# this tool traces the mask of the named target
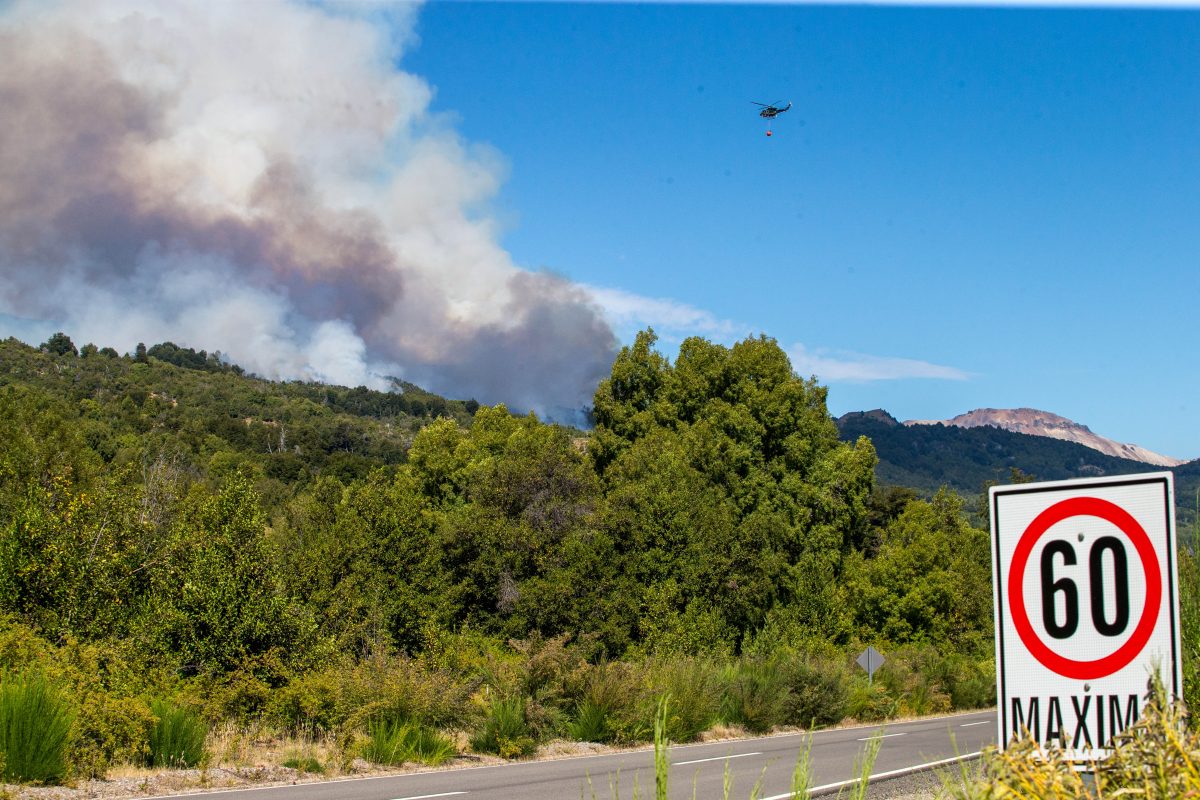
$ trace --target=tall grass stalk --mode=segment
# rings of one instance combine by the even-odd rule
[[[205,745],[208,729],[203,720],[192,711],[161,700],[151,702],[151,710],[157,720],[150,733],[148,760],[151,767],[194,767],[202,761],[206,752]]]
[[[668,796],[669,772],[669,743],[666,732],[670,693],[663,695],[659,702],[655,716],[654,735],[655,769],[656,800],[667,800]]]
[[[798,753],[796,763],[792,773],[790,785],[791,800],[808,800],[810,796],[810,789],[812,780],[811,759],[811,753],[813,742],[813,735],[809,732],[804,738]]]
[[[69,766],[67,755],[68,742],[75,715],[65,696],[40,673],[0,673],[0,760],[3,764],[2,776],[6,782],[57,784],[66,778]]]
[[[756,781],[751,790],[750,796],[750,800],[758,800],[762,795],[762,788],[765,777],[766,770],[769,764],[764,766],[759,777]]]
[[[869,787],[870,779],[873,768],[882,744],[882,728],[872,735],[855,761],[856,782],[849,787],[850,791],[847,800],[865,800]],[[840,789],[838,795],[839,800],[843,794]]]

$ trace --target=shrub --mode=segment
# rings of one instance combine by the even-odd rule
[[[149,756],[149,740],[155,721],[151,708],[141,699],[130,697],[117,697],[103,691],[93,691],[81,696],[69,756],[76,775],[88,778],[102,778],[114,762],[142,763]]]
[[[610,723],[607,709],[589,700],[584,700],[577,708],[575,717],[568,725],[568,731],[572,739],[585,742],[609,742],[615,738],[615,731]]]
[[[69,638],[55,647],[31,628],[6,615],[0,615],[0,672],[6,668],[38,673],[70,698],[75,717],[68,746],[67,758],[72,776],[82,778],[102,778],[113,763],[141,763],[146,759],[148,738],[155,719],[148,705],[139,695],[170,692],[166,687],[177,679],[170,671],[136,657],[133,644],[127,641],[104,640],[84,642]]]
[[[862,722],[868,722],[884,720],[896,716],[899,709],[899,702],[889,694],[886,687],[882,683],[876,682],[870,685],[861,683],[854,687],[850,694],[847,706],[848,715]]]
[[[68,774],[68,745],[75,714],[64,695],[41,674],[34,672],[0,674],[0,751],[3,755],[3,778],[11,782],[31,782],[51,784],[61,782]]]
[[[849,690],[849,679],[845,667],[838,662],[822,658],[796,654],[783,658],[781,668],[790,691],[784,705],[782,720],[784,724],[804,726],[825,726],[838,723],[847,715],[850,697]]]
[[[537,747],[526,718],[524,697],[516,696],[493,701],[481,728],[470,740],[471,746],[475,751],[493,753],[505,758],[514,758],[531,754]]]
[[[608,735],[607,741],[635,741],[647,739],[651,731],[643,714],[643,701],[648,679],[645,665],[626,662],[608,662],[591,666],[581,674],[580,683],[576,690],[576,724],[583,715],[585,706],[596,710],[588,712],[596,722],[596,717],[602,712]],[[573,733],[574,738],[591,741],[601,741],[598,739],[584,738]]]
[[[929,645],[908,645],[892,652],[890,658],[875,675],[875,682],[883,685],[897,702],[897,713],[921,715],[947,712],[952,706],[952,698],[949,690],[956,682],[960,673],[965,673],[969,668],[969,659],[958,655],[943,655],[936,647]]]
[[[236,720],[247,721],[258,716],[265,708],[272,694],[271,683],[255,672],[253,668],[243,666],[227,672],[206,673],[191,681],[184,687],[187,699],[194,702],[208,721],[215,724],[223,720]]]
[[[979,673],[966,676],[963,680],[957,682],[952,689],[951,699],[954,709],[971,709],[988,707],[996,702],[996,683],[994,671],[980,671]]]
[[[164,767],[192,767],[198,765],[204,757],[207,727],[202,719],[192,711],[161,700],[155,700],[150,707],[157,719],[149,738],[149,752],[148,761],[151,766]]]
[[[665,724],[666,735],[673,742],[693,741],[719,717],[721,690],[718,670],[710,661],[697,657],[678,657],[653,665],[651,669],[651,693],[643,698],[642,718],[652,732],[653,717],[659,700],[664,694],[672,697]]]
[[[452,728],[463,726],[469,719],[471,705],[469,701],[470,687],[446,670],[432,667],[421,661],[400,656],[376,655],[355,665],[340,681],[335,718],[355,728],[373,719],[411,720],[436,728]]]
[[[269,720],[292,732],[303,730],[331,731],[345,719],[341,699],[343,692],[344,668],[336,668],[308,673],[297,678],[273,692],[268,702],[266,713]]]
[[[560,700],[568,693],[577,676],[588,670],[583,647],[567,645],[568,635],[564,634],[556,637],[546,638],[535,636],[523,641],[511,641],[510,646],[524,657],[520,665],[520,692],[526,696],[535,698],[540,701],[553,703]]]
[[[55,647],[32,628],[17,621],[16,617],[9,614],[0,614],[0,669],[20,669],[35,665],[50,667],[55,663],[56,658]]]
[[[362,749],[363,758],[379,764],[400,765],[406,762],[415,761],[435,766],[444,762],[456,753],[453,742],[448,738],[425,726],[413,722],[377,720],[369,724],[367,733],[368,737]]]
[[[721,717],[725,722],[742,725],[751,732],[763,733],[783,721],[785,709],[788,703],[790,692],[784,673],[777,659],[750,658],[741,660],[724,671],[725,686],[721,708]]]
[[[387,654],[377,654],[357,663],[347,661],[295,677],[285,685],[272,691],[265,707],[266,720],[290,732],[317,731],[326,732],[362,730],[374,720],[408,720],[439,729],[465,728],[474,714],[470,700],[471,682],[457,677],[447,669],[434,666],[429,659],[416,659]]]

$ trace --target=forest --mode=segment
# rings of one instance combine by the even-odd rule
[[[262,380],[213,355],[164,342],[124,355],[58,334],[37,349],[9,338],[0,347],[0,718],[20,718],[36,699],[56,726],[57,750],[26,759],[8,752],[5,780],[51,782],[103,775],[119,764],[189,765],[218,759],[213,731],[292,742],[294,761],[307,771],[343,773],[354,759],[439,761],[466,750],[519,758],[550,739],[626,743],[652,738],[655,705],[668,692],[674,699],[667,727],[673,741],[689,741],[717,723],[754,732],[987,706],[995,702],[989,540],[958,494],[876,485],[876,452],[867,437],[841,442],[820,384],[797,376],[777,342],[761,336],[726,346],[691,337],[670,360],[648,330],[621,351],[593,397],[593,428],[584,432],[469,401],[448,400],[396,380],[395,392]],[[853,659],[869,643],[888,658],[870,684]],[[1185,610],[1186,651],[1194,649],[1194,613]]]

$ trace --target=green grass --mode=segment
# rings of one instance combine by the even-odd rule
[[[536,748],[536,742],[526,719],[524,699],[518,695],[513,697],[495,700],[492,704],[482,727],[470,740],[471,747],[478,752],[493,753],[505,758],[513,758],[532,754]]]
[[[573,740],[584,742],[597,742],[602,743],[612,741],[615,736],[615,732],[610,724],[607,710],[600,705],[589,700],[585,700],[578,707],[575,719],[568,724],[568,732]]]
[[[303,773],[323,774],[327,771],[319,759],[311,756],[295,755],[285,759],[281,764],[285,767],[295,769]]]
[[[669,760],[668,756],[669,742],[667,737],[668,717],[668,709],[671,695],[667,694],[660,699],[655,715],[654,730],[656,800],[667,800],[668,796],[669,772]]]
[[[3,766],[1,774],[6,782],[54,784],[62,782],[68,775],[69,764],[67,754],[70,734],[75,714],[64,694],[38,673],[7,673],[0,676],[0,762]]]
[[[441,764],[456,754],[455,746],[450,739],[425,726],[412,722],[379,720],[369,724],[367,734],[368,738],[362,749],[363,757],[372,762],[397,766],[407,762],[418,762],[434,766]]]
[[[162,700],[156,700],[151,703],[151,710],[157,720],[149,736],[149,765],[156,767],[187,768],[199,765],[206,754],[205,743],[208,731],[205,723],[195,712]]]
[[[882,729],[879,729],[867,742],[863,750],[856,759],[855,766],[858,776],[858,780],[849,786],[849,800],[865,800],[869,787],[871,773],[882,744]],[[842,797],[842,791],[839,789],[838,798]]]
[[[791,795],[794,800],[799,800],[810,797],[809,789],[812,783],[811,754],[814,736],[810,733],[805,736],[797,757],[791,778],[790,787]]]

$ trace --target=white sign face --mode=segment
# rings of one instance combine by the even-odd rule
[[[1168,472],[1105,478],[992,487],[990,491],[994,583],[999,738],[1002,749],[1013,739],[1031,734],[1043,747],[1062,747],[1072,757],[1102,756],[1113,736],[1139,719],[1151,673],[1157,669],[1168,692],[1180,694],[1181,680],[1174,517],[1173,475]]]

